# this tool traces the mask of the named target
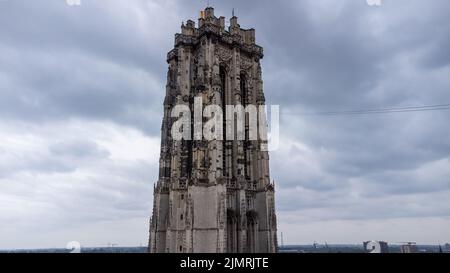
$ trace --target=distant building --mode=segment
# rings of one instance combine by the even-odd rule
[[[383,241],[368,241],[363,243],[364,247],[365,250],[370,253],[389,253],[389,250],[388,243]]]
[[[418,251],[418,249],[416,243],[411,242],[407,242],[409,243],[400,246],[401,253],[417,253]]]
[[[450,244],[448,243],[447,242],[444,246],[444,248],[443,252],[448,253],[450,253]]]

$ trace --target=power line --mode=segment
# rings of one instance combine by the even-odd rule
[[[442,104],[438,105],[421,106],[401,107],[397,107],[374,109],[348,110],[342,111],[315,112],[307,113],[285,112],[281,114],[287,115],[291,115],[314,116],[328,116],[351,115],[359,115],[382,114],[396,113],[415,112],[433,111],[444,110],[450,110],[450,104]]]

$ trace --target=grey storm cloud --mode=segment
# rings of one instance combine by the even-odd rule
[[[444,201],[450,193],[450,142],[449,111],[412,112],[375,115],[314,115],[322,112],[445,104],[450,104],[450,32],[449,1],[385,0],[381,7],[370,7],[365,0],[245,1],[211,1],[217,14],[230,18],[233,7],[242,27],[256,29],[257,42],[264,47],[263,75],[267,104],[281,105],[280,148],[271,153],[271,176],[276,181],[279,228],[292,243],[309,243],[325,233],[333,235],[326,240],[340,242],[341,237],[356,243],[381,235],[368,227],[366,237],[356,236],[364,222],[385,225],[383,236],[397,240],[414,240],[431,243],[450,239],[448,232],[436,232],[430,235],[414,230],[407,234],[413,238],[399,239],[396,228],[416,226],[418,230],[437,225],[450,229],[450,206]],[[149,0],[124,1],[114,0],[82,0],[82,6],[68,6],[64,0],[29,1],[25,0],[0,0],[0,221],[10,225],[0,225],[0,248],[19,247],[65,246],[66,241],[79,240],[86,244],[98,245],[116,241],[122,244],[145,244],[151,207],[153,182],[157,179],[160,131],[166,80],[166,54],[173,45],[173,39],[183,20],[196,19],[203,1]],[[342,229],[342,224],[343,220],[352,238],[332,231]]]
[[[160,102],[163,97],[165,60],[164,56],[166,49],[158,50],[161,42],[157,37],[161,34],[152,31],[151,19],[144,23],[137,20],[126,22],[115,16],[114,4],[103,1],[94,1],[85,4],[90,7],[77,9],[66,5],[64,1],[31,2],[27,1],[3,1],[0,20],[2,26],[1,65],[3,90],[6,94],[0,103],[2,116],[8,118],[17,118],[43,122],[54,119],[63,119],[69,116],[111,120],[135,126],[150,133],[159,132],[152,124],[160,121]],[[149,31],[139,31],[142,27]]]

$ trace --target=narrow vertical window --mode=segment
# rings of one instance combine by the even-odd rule
[[[223,165],[222,163],[223,171],[223,175],[224,177],[228,177],[227,151],[226,128],[226,107],[227,103],[226,94],[227,87],[226,86],[226,71],[224,67],[220,65],[220,72],[219,70],[221,82],[222,105],[223,117],[223,140],[222,157]]]
[[[247,114],[245,114],[244,122],[245,122],[244,126],[245,130],[245,138],[243,142],[244,156],[244,174],[245,179],[249,179],[249,166],[248,157],[249,150],[248,152],[249,129],[248,127],[249,125],[247,121]],[[240,83],[241,103],[243,107],[247,107],[247,100],[248,102],[247,93],[247,81],[246,77],[244,73],[240,73]]]

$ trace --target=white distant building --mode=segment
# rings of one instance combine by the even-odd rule
[[[368,241],[363,243],[364,247],[364,249],[370,253],[389,253],[389,250],[388,243],[383,241]]]

